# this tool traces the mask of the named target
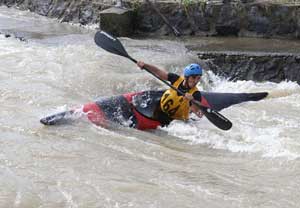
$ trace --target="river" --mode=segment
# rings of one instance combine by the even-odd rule
[[[185,208],[205,207],[210,208],[231,208],[244,207],[277,208],[300,207],[300,142],[299,138],[300,86],[294,82],[285,81],[280,83],[244,81],[232,82],[207,71],[199,87],[205,91],[226,92],[255,92],[266,91],[271,94],[263,101],[243,103],[225,109],[220,112],[233,122],[233,128],[229,131],[220,131],[205,118],[187,123],[176,121],[167,127],[148,132],[125,128],[109,129],[98,127],[84,120],[69,125],[53,126],[44,126],[38,122],[41,117],[75,106],[92,101],[99,97],[151,89],[163,89],[164,85],[126,59],[107,53],[95,45],[93,39],[95,29],[57,22],[28,12],[0,7],[0,31],[24,36],[26,40],[21,42],[19,38],[0,36],[0,207],[41,208],[64,207],[69,208],[86,207]],[[189,63],[198,61],[194,51],[187,49],[186,45],[198,44],[199,40],[191,40],[187,43],[178,40],[142,39],[120,38],[131,57],[164,67],[170,71],[180,73],[183,67]],[[219,39],[217,46],[226,48],[226,40]]]

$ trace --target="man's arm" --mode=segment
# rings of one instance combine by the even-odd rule
[[[198,107],[193,104],[192,104],[190,109],[191,109],[192,112],[200,118],[204,117],[203,116],[203,113]]]
[[[167,72],[164,70],[160,69],[157,67],[153,65],[147,64],[141,61],[138,61],[137,64],[141,69],[146,68],[153,73],[159,77],[159,78],[167,81],[168,79],[168,72]]]
[[[191,111],[195,114],[200,118],[202,118],[203,114],[203,113],[196,105],[192,104],[191,107]],[[200,91],[195,91],[197,92],[194,92],[192,96],[193,96],[193,97],[196,101],[201,102],[202,96]]]

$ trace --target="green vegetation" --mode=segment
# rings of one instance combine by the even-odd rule
[[[133,0],[131,1],[132,5],[132,8],[136,11],[139,9],[142,3],[141,1],[137,0]]]
[[[181,3],[186,7],[194,3],[203,2],[209,2],[206,0],[181,0]]]

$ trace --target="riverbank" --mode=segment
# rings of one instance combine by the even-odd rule
[[[249,3],[242,3],[246,1],[191,1],[188,0],[180,2],[174,1],[156,1],[155,6],[156,10],[146,1],[131,0],[129,1],[124,1],[124,6],[133,10],[135,16],[132,21],[133,34],[173,35],[172,30],[167,26],[162,18],[157,12],[158,11],[168,20],[171,25],[177,29],[183,35],[208,36],[227,36],[250,37],[279,38],[300,39],[300,2],[292,1],[247,1]],[[56,18],[63,22],[69,22],[78,23],[83,25],[92,24],[96,24],[101,26],[101,11],[109,8],[115,4],[115,1],[95,0],[83,0],[79,1],[71,0],[64,1],[60,0],[30,0],[26,1],[6,0],[1,0],[0,5],[5,5],[11,7],[15,7],[22,10],[29,10],[38,14],[52,18]]]

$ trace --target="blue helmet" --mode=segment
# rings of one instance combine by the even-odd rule
[[[203,71],[201,67],[200,66],[200,65],[193,63],[189,65],[184,68],[184,76],[187,77],[194,75],[200,75],[200,76],[202,75],[202,71]]]

